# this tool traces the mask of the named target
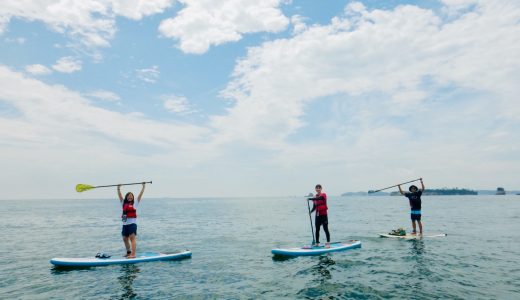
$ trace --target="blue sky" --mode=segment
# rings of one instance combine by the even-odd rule
[[[347,191],[365,191],[423,176],[428,187],[464,187],[478,189],[519,189],[520,63],[520,4],[516,1],[447,0],[437,1],[353,1],[145,0],[47,1],[12,1],[0,7],[0,158],[3,199],[38,198],[112,197],[115,191],[108,189],[76,194],[73,187],[78,183],[97,185],[154,180],[146,194],[153,197],[254,196],[304,195],[320,182],[330,194],[337,195]]]

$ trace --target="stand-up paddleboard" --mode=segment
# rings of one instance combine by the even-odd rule
[[[448,235],[446,233],[434,234],[430,234],[422,235],[418,234],[414,235],[410,234],[402,235],[404,236],[395,235],[380,233],[379,236],[382,237],[389,238],[408,239],[416,239],[427,238],[444,237]]]
[[[82,258],[54,258],[50,260],[50,263],[56,266],[65,267],[87,267],[104,266],[118,264],[132,264],[144,262],[171,260],[176,260],[191,257],[192,254],[190,250],[186,250],[168,254],[154,252],[137,253],[136,258],[128,258],[120,256],[105,258],[92,257]]]
[[[361,242],[356,240],[351,240],[346,242],[336,242],[330,243],[330,247],[328,249],[323,243],[318,246],[306,246],[295,248],[280,248],[272,249],[272,254],[276,255],[285,256],[310,256],[319,255],[327,253],[332,252],[342,251],[355,248],[361,248]]]

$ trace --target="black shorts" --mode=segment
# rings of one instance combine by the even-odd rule
[[[411,214],[410,217],[411,215],[411,220],[414,221],[421,221],[421,214]]]
[[[316,227],[323,225],[328,225],[328,217],[327,215],[323,215],[321,216],[316,216],[315,219],[315,223]]]
[[[123,225],[122,230],[122,236],[127,237],[128,237],[133,234],[137,235],[137,224],[133,223],[135,224]]]

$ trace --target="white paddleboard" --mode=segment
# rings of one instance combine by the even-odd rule
[[[127,258],[122,256],[118,256],[107,258],[85,257],[87,258],[54,258],[50,260],[50,263],[56,266],[65,267],[87,267],[104,266],[118,264],[132,264],[145,262],[182,259],[191,257],[192,254],[190,250],[186,250],[168,254],[154,252],[137,253],[136,258]]]
[[[361,248],[361,242],[356,240],[352,240],[345,242],[336,242],[330,243],[330,247],[326,247],[325,243],[318,246],[307,246],[291,248],[278,248],[272,249],[272,254],[276,255],[285,256],[308,256],[319,255],[332,252],[342,251],[355,248]]]
[[[414,235],[410,234],[407,234],[403,236],[394,235],[381,233],[378,235],[381,237],[389,238],[408,239],[416,239],[427,238],[444,237],[448,235],[446,233],[434,234],[426,234],[422,235],[418,234]]]

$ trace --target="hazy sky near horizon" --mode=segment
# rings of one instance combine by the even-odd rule
[[[491,189],[501,186],[511,190],[520,188],[520,1],[492,1],[464,0],[419,1],[177,0],[29,0],[3,2],[0,9],[0,154],[2,199],[113,197],[116,189],[100,189],[77,194],[73,187],[78,183],[101,185],[154,180],[145,193],[151,197],[250,196],[305,195],[318,183],[330,194],[376,189],[423,176],[427,188],[456,187]],[[137,186],[126,190],[138,192]]]

